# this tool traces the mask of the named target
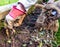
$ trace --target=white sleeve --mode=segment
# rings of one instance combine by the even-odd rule
[[[25,6],[26,10],[29,9],[30,6],[35,4],[37,1],[38,0],[20,0],[17,2],[20,2]]]

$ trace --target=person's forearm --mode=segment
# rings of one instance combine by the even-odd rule
[[[35,4],[35,7],[39,7],[44,8],[45,6],[41,4]]]

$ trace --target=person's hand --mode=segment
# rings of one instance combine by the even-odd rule
[[[48,9],[52,9],[53,7],[53,10],[56,6],[52,4],[46,4],[45,8]]]
[[[53,4],[47,4],[45,7],[45,8],[50,9],[56,9],[59,14],[60,14],[60,9],[56,6]]]

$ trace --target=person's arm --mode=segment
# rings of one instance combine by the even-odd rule
[[[36,7],[44,8],[45,6],[41,4],[35,4],[35,8]]]

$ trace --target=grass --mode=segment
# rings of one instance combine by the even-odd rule
[[[59,29],[57,33],[56,32],[56,36],[57,40],[56,41],[58,42],[56,43],[60,45],[60,19],[59,21]]]
[[[0,6],[13,3],[19,1],[17,0],[0,0]]]

